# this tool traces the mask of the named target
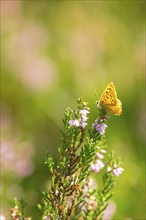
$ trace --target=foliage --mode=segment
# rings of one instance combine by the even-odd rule
[[[19,200],[18,200],[15,198],[14,200],[15,204],[14,208],[11,208],[10,213],[11,211],[11,216],[12,220],[31,220],[30,216],[29,218],[25,218],[24,215],[24,211],[27,205],[27,203],[24,198],[22,198]]]
[[[26,216],[30,215],[35,219],[40,219],[41,212],[36,207],[41,200],[41,191],[46,191],[51,174],[47,172],[47,166],[42,162],[48,150],[56,165],[59,157],[56,145],[60,147],[60,135],[61,119],[66,105],[74,109],[75,100],[81,95],[90,102],[90,107],[92,111],[88,123],[91,124],[97,116],[97,110],[95,106],[94,90],[97,89],[97,97],[107,83],[113,79],[118,88],[118,94],[123,102],[123,114],[119,118],[111,116],[108,124],[110,128],[106,133],[106,140],[108,144],[108,150],[115,150],[115,156],[120,155],[124,160],[125,173],[120,179],[115,189],[115,195],[105,212],[104,218],[107,219],[106,213],[113,210],[108,219],[145,219],[145,124],[144,120],[145,110],[145,73],[145,1],[28,1],[8,1],[1,1],[1,71],[1,183],[2,187],[1,194],[1,209],[0,213],[5,219],[9,219],[9,210],[13,205],[12,201],[14,197],[20,198],[25,197],[28,203],[25,213]],[[101,182],[100,175],[93,175],[99,186]]]
[[[38,205],[42,212],[42,220],[52,220],[85,219],[89,220],[96,219],[101,220],[105,209],[107,208],[109,201],[113,194],[113,189],[116,183],[116,177],[120,175],[124,170],[120,166],[120,162],[115,161],[113,153],[109,154],[105,162],[101,160],[107,152],[104,145],[105,137],[105,132],[107,127],[106,123],[109,118],[100,108],[99,118],[96,119],[87,133],[86,131],[88,116],[90,109],[87,104],[83,99],[79,98],[77,104],[77,108],[74,112],[71,108],[67,108],[64,114],[63,124],[64,126],[61,132],[62,136],[61,141],[61,145],[58,149],[59,155],[59,160],[56,165],[54,161],[48,152],[45,161],[51,174],[51,183],[47,192],[43,192],[43,204]],[[93,181],[90,176],[92,172],[99,173],[104,167],[103,182],[102,189],[93,187]],[[25,201],[22,198],[16,205],[14,209],[20,220],[24,219],[24,209],[26,205]],[[13,211],[11,214],[12,219],[16,220],[17,218],[13,216]]]

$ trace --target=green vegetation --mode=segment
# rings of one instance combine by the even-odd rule
[[[2,151],[1,161],[3,169],[1,173],[2,185],[2,209],[0,214],[8,219],[9,215],[8,209],[13,206],[13,197],[24,197],[29,204],[25,212],[37,219],[41,212],[35,208],[41,199],[41,192],[47,190],[49,178],[48,168],[43,163],[47,150],[55,159],[57,163],[59,159],[57,148],[60,144],[60,128],[64,127],[61,121],[63,113],[67,106],[75,109],[75,100],[82,95],[85,100],[89,100],[92,113],[89,123],[93,121],[98,114],[95,103],[98,98],[94,95],[96,89],[98,97],[109,81],[114,81],[117,89],[118,96],[123,105],[123,112],[120,117],[111,116],[106,135],[109,148],[116,152],[116,157],[121,156],[124,162],[123,166],[125,170],[115,189],[115,194],[112,200],[115,208],[113,220],[130,218],[140,220],[145,219],[145,173],[144,120],[145,100],[144,81],[145,61],[144,52],[145,22],[144,15],[145,1],[47,1],[1,1],[1,56],[1,93]]]

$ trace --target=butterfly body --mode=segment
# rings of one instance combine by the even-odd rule
[[[120,115],[122,112],[122,105],[121,101],[117,98],[117,95],[115,87],[113,82],[110,82],[107,86],[103,93],[102,94],[98,102],[97,106],[102,112],[107,113],[105,112],[110,112],[115,115]]]

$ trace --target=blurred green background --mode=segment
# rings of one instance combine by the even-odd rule
[[[95,94],[95,88],[99,97],[109,81],[114,81],[118,95],[123,104],[123,113],[120,117],[111,115],[108,125],[107,142],[110,150],[114,149],[116,157],[121,156],[123,161],[124,172],[120,177],[117,184],[109,213],[108,218],[129,220],[134,219],[145,220],[145,172],[144,123],[145,119],[144,108],[145,99],[144,82],[145,58],[144,53],[145,21],[144,17],[145,11],[145,1],[57,1],[37,1],[1,0],[1,71],[2,75],[1,80],[1,161],[2,168],[1,173],[2,188],[1,193],[1,209],[0,214],[9,220],[9,208],[13,206],[13,197],[25,197],[29,205],[26,211],[36,219],[40,219],[40,214],[36,206],[42,197],[41,192],[45,190],[49,180],[49,174],[44,162],[46,151],[50,152],[57,162],[59,156],[56,149],[60,144],[60,130],[64,111],[66,107],[76,108],[76,99],[82,96],[88,102],[91,108],[90,125],[94,121],[98,114],[95,102],[97,98]]]

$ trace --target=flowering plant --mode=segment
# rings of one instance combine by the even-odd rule
[[[51,174],[51,183],[47,191],[48,192],[43,192],[43,203],[38,205],[42,212],[42,220],[70,220],[68,219],[77,220],[102,220],[104,212],[108,205],[109,201],[113,194],[113,190],[115,186],[118,177],[123,171],[120,158],[117,162],[114,158],[114,152],[107,153],[107,148],[105,145],[105,134],[107,127],[107,122],[109,119],[105,111],[100,110],[99,116],[92,125],[88,132],[86,132],[88,117],[90,110],[87,104],[83,99],[79,98],[77,102],[77,108],[74,112],[70,107],[65,110],[63,122],[64,126],[62,130],[61,146],[58,148],[59,156],[59,160],[57,164],[55,164],[54,160],[48,153],[45,160]],[[28,220],[32,218],[24,218],[24,210],[26,203],[22,199],[16,202],[16,206],[11,209],[11,214],[12,220]],[[97,187],[92,177],[94,173],[101,174],[103,178],[103,183],[101,188]]]

